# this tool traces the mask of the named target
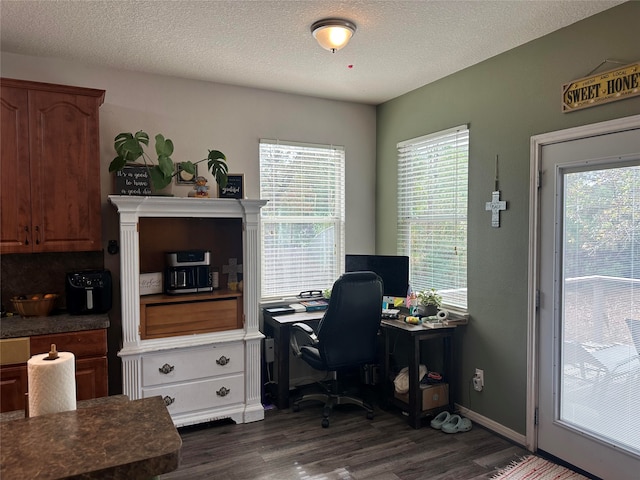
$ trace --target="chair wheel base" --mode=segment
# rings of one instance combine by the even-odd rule
[[[371,420],[375,417],[374,416],[373,412],[367,412],[366,417],[367,419]]]
[[[329,426],[329,419],[327,418],[323,418],[321,424],[323,428],[328,428]]]

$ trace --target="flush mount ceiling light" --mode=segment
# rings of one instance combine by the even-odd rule
[[[345,47],[356,30],[356,25],[349,21],[341,19],[331,18],[317,21],[311,25],[311,31],[314,37],[323,48],[333,53]]]

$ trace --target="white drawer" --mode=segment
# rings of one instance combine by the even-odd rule
[[[187,412],[221,407],[244,402],[244,375],[234,375],[227,377],[209,379],[181,384],[147,388],[143,388],[143,398],[160,395],[164,399],[169,413],[173,415]]]
[[[171,383],[187,381],[221,375],[227,375],[244,371],[244,351],[242,343],[230,343],[232,344],[211,345],[152,353],[143,355],[142,360],[142,386],[163,385]]]

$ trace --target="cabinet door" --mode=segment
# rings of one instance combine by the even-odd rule
[[[28,98],[27,90],[12,87],[2,86],[0,97],[0,199],[0,254],[31,252],[31,213],[30,192]]]
[[[27,393],[28,388],[27,365],[21,365],[0,367],[0,412],[7,412],[19,410],[24,410],[25,404],[25,393]]]
[[[29,93],[29,127],[31,178],[31,196],[34,252],[69,251],[93,251],[101,249],[101,217],[98,106],[98,100],[93,97],[32,89]]]
[[[76,360],[76,388],[78,401],[103,397],[108,395],[107,375],[107,357],[100,357],[98,358],[82,358]]]

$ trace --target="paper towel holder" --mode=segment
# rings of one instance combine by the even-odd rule
[[[48,354],[48,357],[44,358],[44,360],[54,360],[58,358],[59,358],[59,356],[56,348],[56,344],[51,344],[50,350]]]

